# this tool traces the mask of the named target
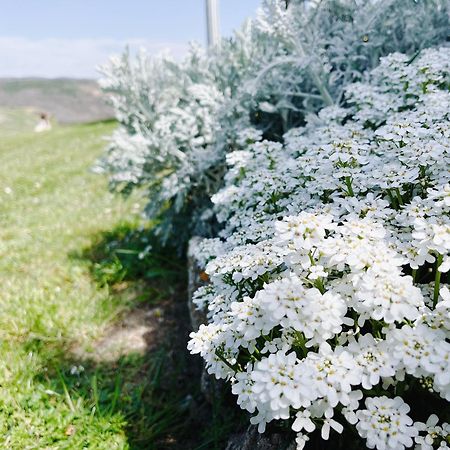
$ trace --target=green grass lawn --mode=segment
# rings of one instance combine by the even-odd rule
[[[105,146],[104,137],[113,132],[114,123],[102,123],[55,128],[47,133],[13,132],[20,124],[20,114],[8,121],[8,128],[0,130],[0,449],[164,449],[215,448],[216,444],[207,437],[200,444],[198,428],[195,432],[197,444],[189,444],[193,423],[188,411],[193,387],[198,382],[189,372],[193,364],[186,361],[185,342],[188,330],[184,314],[183,265],[174,257],[156,251],[147,255],[139,255],[146,232],[138,228],[139,196],[124,199],[108,193],[106,179],[88,171]],[[108,335],[121,335],[121,321],[135,311],[149,320],[154,330],[148,334],[148,349],[143,352],[114,353],[108,345]]]
[[[34,110],[30,109],[25,110],[6,108],[0,108],[0,134],[2,142],[6,138],[33,131],[38,121],[38,115]]]

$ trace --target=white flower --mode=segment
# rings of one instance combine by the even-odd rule
[[[434,445],[439,444],[440,449],[448,449],[448,444],[447,440],[450,434],[450,424],[444,423],[440,426],[438,425],[439,419],[437,415],[433,414],[429,416],[429,417],[426,423],[417,422],[414,424],[419,433],[425,432],[425,436],[420,434],[415,437],[416,446],[415,449],[420,450],[434,450]]]
[[[237,284],[247,280],[254,281],[260,276],[272,271],[281,265],[283,260],[283,252],[270,242],[262,242],[264,243],[253,245],[246,245],[235,248],[232,251],[209,262],[206,268],[206,272],[212,277],[217,277],[223,280],[227,275],[231,276],[230,282]]]
[[[400,329],[391,329],[387,335],[387,341],[394,361],[406,370],[407,373],[418,376],[427,375],[432,375],[441,372],[441,364],[448,367],[448,349],[450,344],[445,345],[442,332],[438,330],[434,330],[424,324],[420,324],[415,327],[405,325]],[[444,345],[443,349],[439,345]]]
[[[80,375],[85,370],[83,366],[81,365],[77,366],[75,365],[71,367],[70,372],[71,375]]]
[[[345,317],[347,310],[345,302],[339,295],[329,291],[323,294],[316,288],[306,288],[297,276],[292,276],[266,285],[262,290],[258,292],[255,298],[267,316],[267,319],[274,325],[279,324],[285,328],[290,328],[302,332],[309,341],[308,345],[318,344],[329,339],[340,332],[344,323],[351,325],[352,321]]]
[[[407,414],[411,408],[398,396],[393,399],[383,396],[379,397],[367,398],[365,404],[367,409],[360,410],[356,413],[358,420],[356,427],[361,437],[366,439],[368,448],[376,448],[379,450],[400,450],[413,445],[413,439],[418,433],[417,429],[413,426],[413,421]]]
[[[339,403],[345,406],[350,405],[353,401],[351,393],[352,387],[361,383],[361,377],[362,371],[356,364],[351,354],[342,347],[338,347],[334,352],[327,342],[321,345],[319,353],[310,352],[304,360],[304,366],[310,368],[310,379],[309,383],[312,389],[316,391],[316,398],[325,398],[330,406],[334,407]]]
[[[251,413],[255,411],[257,404],[254,395],[253,389],[254,382],[251,378],[252,367],[250,364],[245,372],[240,372],[236,373],[233,383],[232,388],[232,393],[238,396],[237,404],[242,408],[246,410]]]
[[[447,337],[450,337],[450,291],[446,285],[441,286],[439,293],[440,295],[437,303],[434,309],[426,309],[422,318],[423,321],[431,328],[436,329],[440,329],[446,333]]]
[[[309,438],[307,435],[300,433],[298,433],[295,440],[296,444],[296,450],[303,450],[307,442],[308,440],[309,442]]]
[[[230,323],[230,328],[233,334],[236,333],[240,336],[239,342],[233,342],[234,347],[235,346],[241,345],[246,348],[248,347],[248,343],[261,335],[268,334],[270,331],[277,323],[272,321],[264,314],[264,310],[260,306],[257,298],[244,297],[243,301],[233,302],[230,306],[229,316],[232,320]]]
[[[282,351],[267,357],[256,363],[250,376],[252,381],[254,382],[253,389],[259,410],[264,409],[270,410],[273,418],[289,418],[289,409],[291,406],[296,408],[309,406],[314,396],[310,389],[305,383],[308,378],[308,372],[297,360],[294,352],[287,355]]]
[[[450,257],[449,255],[445,255],[442,262],[438,268],[438,271],[442,273],[447,273],[450,269]]]
[[[206,360],[208,372],[215,375],[218,378],[227,378],[233,375],[235,371],[231,368],[236,362],[234,349],[224,348],[224,342],[227,336],[226,331],[228,327],[226,325],[212,324],[204,325],[202,324],[197,332],[190,333],[190,340],[188,343],[188,349],[191,354],[199,354]],[[221,352],[222,358],[218,356],[217,352]],[[226,364],[224,360],[228,362]]]
[[[325,419],[321,429],[321,435],[322,439],[327,440],[329,439],[330,431],[332,429],[334,429],[337,433],[341,434],[343,430],[343,426],[339,423],[333,419]]]
[[[396,371],[395,364],[390,355],[390,350],[385,341],[376,341],[371,334],[365,334],[356,341],[351,342],[347,347],[350,352],[352,352],[355,363],[362,368],[361,382],[363,389],[370,389],[378,384],[381,378],[391,377],[395,375]]]
[[[361,313],[377,320],[383,320],[387,323],[399,322],[405,319],[414,320],[419,317],[419,308],[424,306],[423,297],[420,289],[414,286],[411,277],[401,276],[395,268],[391,269],[389,273],[384,266],[383,268],[375,266],[368,269],[366,273],[360,276],[355,284],[355,309]]]
[[[306,277],[312,280],[316,280],[319,278],[324,278],[328,276],[327,272],[325,272],[324,267],[321,265],[314,265],[309,268],[309,273]]]
[[[311,432],[315,430],[316,426],[312,420],[311,419],[311,415],[310,411],[306,410],[303,410],[298,412],[295,417],[295,420],[292,425],[292,429],[297,432],[304,430],[307,432]]]
[[[276,224],[276,230],[281,242],[286,242],[290,248],[308,251],[322,242],[325,237],[326,230],[332,229],[335,227],[332,222],[332,216],[326,215],[318,215],[302,212],[297,216],[284,218],[284,220]]]

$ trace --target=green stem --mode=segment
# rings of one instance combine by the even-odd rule
[[[301,351],[302,356],[304,357],[307,355],[308,351],[305,344],[306,344],[306,338],[305,338],[303,333],[299,332],[296,332],[296,338],[295,345],[298,350]]]
[[[412,272],[413,283],[415,283],[417,274],[417,269],[413,269]]]
[[[354,192],[352,187],[352,183],[350,177],[346,176],[348,177],[345,177],[345,182],[347,187],[348,193],[348,194],[350,197],[354,197]]]
[[[398,201],[399,205],[399,206],[403,206],[404,205],[403,201],[399,188],[397,188],[396,191]]]
[[[318,278],[315,283],[317,288],[321,293],[322,294],[324,294],[325,290],[322,278]]]
[[[392,193],[390,189],[389,190],[388,188],[387,193],[391,202],[392,207],[397,210],[399,208],[397,204],[396,198],[392,195]]]
[[[216,352],[215,353],[218,358],[231,369],[235,372],[238,372],[238,368],[236,365],[234,366],[227,361],[225,357],[216,350]]]
[[[437,258],[436,267],[435,281],[434,288],[433,302],[433,306],[436,306],[439,294],[440,286],[441,272],[438,270],[443,261],[443,257],[440,253]]]

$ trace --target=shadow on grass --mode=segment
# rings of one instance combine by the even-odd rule
[[[122,357],[113,364],[81,360],[62,359],[41,376],[41,382],[64,398],[74,414],[74,420],[65,425],[63,441],[70,443],[71,438],[78,432],[78,428],[87,429],[86,421],[90,422],[89,426],[116,427],[116,433],[121,428],[125,429],[128,445],[131,450],[155,449],[180,450],[223,450],[226,438],[233,432],[234,423],[230,416],[226,417],[220,405],[224,399],[219,399],[212,405],[206,404],[198,391],[198,374],[189,369],[190,379],[186,374],[186,368],[191,363],[180,365],[180,360],[165,349],[144,355],[131,355]],[[174,368],[174,361],[180,366]],[[74,445],[68,448],[79,448]]]
[[[100,285],[107,285],[112,286],[123,281],[164,282],[174,282],[185,285],[185,261],[178,256],[174,249],[162,247],[155,238],[151,236],[151,229],[144,227],[139,227],[132,223],[125,222],[120,224],[113,231],[105,231],[94,237],[93,244],[77,253],[72,253],[70,257],[89,262],[93,279]]]
[[[87,263],[93,279],[99,286],[108,288],[113,302],[123,302],[121,315],[106,331],[104,336],[89,349],[50,347],[47,343],[36,340],[27,343],[31,351],[41,353],[46,371],[38,375],[37,380],[47,390],[64,399],[74,418],[60,429],[56,440],[66,448],[78,448],[80,435],[90,428],[111,427],[111,432],[120,432],[124,427],[129,449],[215,450],[224,448],[224,440],[230,433],[236,421],[220,405],[227,401],[218,397],[212,406],[206,402],[200,392],[200,360],[189,355],[186,346],[190,330],[186,298],[186,262],[175,255],[175,251],[164,249],[150,239],[148,230],[125,223],[96,237],[92,246],[69,256]]]

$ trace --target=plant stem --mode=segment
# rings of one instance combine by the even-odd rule
[[[352,187],[351,178],[347,176],[346,178],[345,176],[345,181],[348,192],[348,194],[350,197],[354,197],[354,192]]]
[[[387,193],[391,202],[391,206],[395,209],[399,209],[398,205],[397,204],[396,198],[392,195],[392,193],[390,189],[387,189]]]
[[[306,69],[309,73],[313,81],[319,91],[326,106],[330,106],[334,104],[334,102],[327,88],[321,79],[319,75],[314,69],[309,62]],[[298,39],[294,44],[296,50],[298,55],[302,58],[310,58],[306,53],[302,44]]]
[[[225,357],[221,354],[219,353],[221,352],[216,351],[215,353],[218,358],[231,369],[235,372],[239,371],[238,370],[238,367],[234,366],[227,361]]]
[[[324,294],[325,290],[322,278],[318,278],[315,284],[317,288],[321,293],[322,294]]]
[[[403,206],[404,205],[402,197],[399,189],[397,187],[396,192],[398,201],[399,205],[399,206]]]
[[[433,306],[436,306],[439,294],[440,286],[441,273],[439,270],[440,264],[441,266],[443,259],[443,257],[440,253],[437,258],[436,267],[435,281],[434,288],[433,302]]]

